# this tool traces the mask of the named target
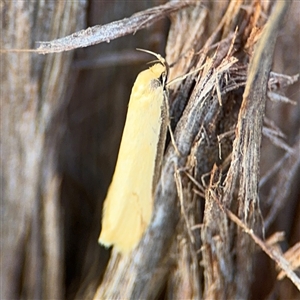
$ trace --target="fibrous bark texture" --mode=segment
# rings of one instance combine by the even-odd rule
[[[33,2],[4,2],[2,7],[1,72],[1,175],[2,202],[1,299],[62,299],[297,299],[300,290],[299,267],[300,215],[299,194],[300,166],[299,53],[299,3],[286,1],[248,1],[153,1],[147,6],[142,0],[129,7],[125,2],[89,2],[88,29],[84,29],[85,1]],[[129,255],[120,255],[114,249],[106,250],[96,243],[101,224],[102,202],[112,175],[130,91],[134,77],[129,76],[129,67],[145,59],[145,55],[134,51],[137,46],[161,53],[165,47],[165,57],[170,67],[169,81],[182,77],[169,86],[170,119],[174,142],[168,135],[160,179],[156,188],[153,219],[138,247]],[[33,53],[9,52],[9,49],[37,48],[34,41],[43,41]],[[80,50],[73,56],[70,50],[104,42],[110,43]]]

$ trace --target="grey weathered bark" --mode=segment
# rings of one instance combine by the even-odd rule
[[[282,299],[297,295],[290,282],[297,286],[299,279],[291,269],[297,265],[300,208],[297,203],[299,172],[299,108],[286,103],[277,108],[268,102],[265,110],[266,91],[271,99],[290,102],[277,91],[295,82],[298,78],[272,73],[269,78],[270,63],[275,56],[276,73],[286,72],[285,68],[276,68],[281,61],[287,61],[282,50],[288,45],[290,63],[289,76],[298,72],[299,40],[283,38],[294,34],[299,4],[291,8],[289,34],[281,35],[280,53],[273,53],[276,37],[285,19],[286,2],[280,1],[276,3],[252,1],[214,1],[204,4],[191,1],[189,6],[173,13],[166,48],[166,58],[171,66],[170,80],[204,65],[200,72],[170,86],[171,120],[177,146],[181,155],[177,155],[172,144],[167,145],[161,179],[157,187],[154,220],[137,249],[129,257],[120,257],[113,249],[106,269],[108,252],[97,244],[101,216],[100,207],[112,173],[126,108],[124,84],[130,88],[133,79],[128,79],[128,68],[106,68],[114,64],[125,66],[143,58],[127,48],[141,47],[160,52],[163,42],[161,25],[154,25],[146,34],[111,42],[105,56],[95,47],[81,50],[73,67],[79,75],[69,83],[68,93],[75,89],[70,99],[66,96],[67,76],[72,56],[68,53],[45,56],[10,53],[1,54],[3,90],[1,101],[1,155],[3,196],[1,217],[4,221],[1,265],[4,288],[0,292],[7,298],[63,298],[64,289],[69,299],[118,298],[152,299],[161,295],[169,299],[193,299],[266,298],[268,293]],[[63,38],[83,28],[84,2],[67,3],[44,5],[6,3],[1,13],[9,12],[4,19],[4,48],[33,48],[33,41]],[[145,2],[137,2],[125,14],[126,2],[107,5],[91,2],[89,24],[106,24],[147,8]],[[111,40],[147,25],[153,18],[142,12],[133,17],[100,27],[108,30],[117,24],[124,24],[125,29],[110,36]],[[283,235],[275,234],[272,242],[263,240],[263,219],[267,220],[266,237],[285,226],[290,246],[296,245],[285,258],[275,246]],[[256,251],[262,249],[272,258],[263,258],[264,264],[276,262],[291,280],[276,281],[274,265],[258,269],[262,264],[256,263]],[[163,17],[157,9],[152,9],[155,20]],[[174,0],[161,13],[178,6]],[[263,134],[272,142],[260,145]],[[293,100],[299,102],[296,91],[292,92]],[[137,17],[146,17],[139,27]],[[52,26],[47,27],[46,16],[52,21]],[[62,16],[62,22],[57,22],[56,16]],[[153,0],[152,6],[162,3]],[[28,26],[14,26],[17,22]],[[263,124],[264,111],[268,115]],[[61,49],[70,49],[67,43]],[[9,38],[13,32],[16,39]],[[266,39],[267,32],[273,33]],[[282,131],[288,136],[287,142]]]
[[[247,15],[241,8],[242,3],[230,2],[216,29],[212,29],[211,35],[205,42],[201,40],[200,32],[206,15],[205,8],[199,6],[187,9],[178,13],[173,21],[167,44],[167,61],[177,63],[171,73],[171,78],[185,73],[191,68],[207,63],[192,91],[190,79],[176,94],[173,107],[173,116],[179,115],[175,133],[175,141],[181,155],[177,155],[171,143],[166,152],[161,178],[156,195],[156,212],[149,228],[139,246],[130,257],[120,257],[113,251],[104,279],[94,298],[140,298],[151,299],[157,297],[167,280],[167,294],[169,298],[243,299],[248,298],[253,277],[254,241],[244,231],[244,227],[237,228],[230,222],[225,211],[226,207],[235,212],[242,221],[259,235],[263,232],[262,218],[258,201],[259,165],[263,118],[269,77],[276,39],[288,8],[288,3],[279,2],[265,28],[260,33],[255,28],[262,25],[267,21],[261,18],[261,13],[271,14],[271,7],[256,5],[250,6]],[[193,191],[193,180],[201,183],[201,176],[210,171],[214,163],[219,165],[211,174],[210,185],[202,187],[206,191],[203,223],[201,227],[201,243],[199,233],[192,230],[201,219],[200,200]],[[207,58],[210,48],[219,40],[219,47],[212,59]],[[230,143],[233,133],[226,141],[226,134],[235,129],[236,137],[230,152]],[[218,159],[220,149],[217,136],[225,135],[222,143],[222,159]],[[299,278],[292,273],[290,278],[299,289]],[[226,159],[229,154],[231,160],[228,172]],[[178,111],[175,105],[184,105],[184,110]],[[242,93],[238,92],[242,86],[246,86],[242,99]],[[237,25],[240,29],[234,38],[233,33]],[[202,249],[202,259],[198,257],[198,250]],[[200,51],[197,59],[192,51]],[[179,199],[180,213],[176,204]],[[224,182],[221,177],[227,174]],[[180,32],[186,32],[183,38]],[[248,53],[242,51],[247,47]],[[235,58],[239,56],[239,64]],[[258,39],[258,46],[254,47]]]
[[[259,235],[263,232],[258,197],[259,169],[262,128],[268,82],[276,39],[288,7],[288,3],[278,2],[276,9],[262,32],[257,31],[256,26],[263,26],[266,20],[260,17],[262,13],[271,14],[271,7],[252,4],[246,14],[241,8],[242,3],[230,2],[224,15],[220,17],[217,28],[211,29],[211,35],[205,42],[201,40],[206,13],[200,5],[178,13],[173,21],[167,44],[167,61],[177,63],[171,73],[171,78],[187,72],[192,67],[206,65],[192,91],[190,78],[174,98],[173,115],[178,122],[175,131],[176,144],[181,154],[179,158],[171,143],[167,150],[160,182],[157,189],[156,200],[156,210],[152,223],[139,246],[130,257],[119,257],[114,250],[103,281],[94,298],[140,298],[151,299],[156,297],[169,279],[167,293],[170,298],[240,299],[249,297],[251,284],[253,277],[254,241],[240,228],[236,228],[230,221],[225,212],[226,206],[235,212],[239,218]],[[211,174],[210,185],[201,187],[206,191],[203,223],[201,227],[201,243],[199,234],[191,229],[201,222],[200,200],[193,191],[192,179],[201,182],[201,176],[210,171],[214,163],[220,165]],[[218,50],[212,59],[207,58],[211,48],[215,42],[219,42]],[[225,136],[222,142],[222,159],[218,159],[220,149],[217,136]],[[236,137],[231,150],[230,142],[234,133],[229,133],[235,128]],[[226,171],[228,161],[224,160],[229,154],[231,159],[230,168]],[[291,278],[297,286],[299,280],[292,272]],[[238,25],[239,29],[234,40],[233,32]],[[242,100],[240,88],[246,86]],[[198,250],[202,249],[202,260],[198,256]],[[197,60],[192,50],[199,51]],[[178,111],[180,104],[184,106],[184,110]],[[179,199],[180,213],[176,204]],[[204,270],[200,271],[199,261]],[[227,174],[226,181],[221,179]],[[186,32],[183,38],[180,32]],[[176,272],[170,272],[175,266]],[[247,46],[248,53],[243,52]],[[239,64],[235,58],[239,56]],[[259,39],[257,48],[254,46]],[[236,21],[243,20],[241,24]]]
[[[64,282],[63,232],[59,199],[60,178],[57,173],[56,166],[57,154],[55,148],[59,136],[60,124],[53,125],[55,114],[62,102],[66,101],[66,92],[69,72],[73,55],[69,53],[45,56],[28,53],[1,53],[1,211],[1,294],[0,299],[62,299],[64,294]],[[84,27],[86,1],[53,1],[47,2],[37,1],[4,1],[1,5],[1,49],[26,49],[35,47],[35,41],[52,39],[59,36],[64,36]]]

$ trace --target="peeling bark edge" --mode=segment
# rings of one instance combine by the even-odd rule
[[[247,80],[243,97],[243,101],[238,120],[236,138],[234,142],[234,148],[232,156],[232,163],[227,176],[226,181],[232,176],[231,185],[226,187],[225,190],[223,202],[227,204],[231,202],[233,193],[238,179],[239,170],[249,168],[249,163],[256,168],[256,175],[259,176],[258,172],[260,156],[261,137],[266,98],[267,85],[272,63],[275,45],[279,29],[283,25],[284,17],[290,5],[290,1],[277,1],[276,5],[265,27],[260,40],[259,40],[249,67],[249,76]],[[257,198],[258,181],[255,181],[252,186],[256,192]],[[247,219],[247,210],[250,208],[245,205],[244,215],[244,219]],[[253,160],[249,159],[250,156]]]
[[[103,25],[97,25],[74,33],[68,36],[56,40],[41,42],[36,42],[40,44],[35,51],[41,54],[55,53],[60,52],[73,50],[74,49],[86,47],[104,42],[108,43],[112,40],[132,33],[134,34],[139,30],[151,25],[162,18],[166,15],[170,14],[190,5],[195,5],[196,1],[186,0],[187,1],[171,2],[136,13],[129,18],[126,18]]]

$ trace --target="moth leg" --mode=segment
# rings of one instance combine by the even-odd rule
[[[172,129],[171,130],[170,113],[170,109],[168,99],[168,97],[164,97],[164,99],[166,103],[167,119],[167,124],[168,130],[170,134],[171,141],[174,148],[177,156],[181,157],[182,156],[176,144]]]

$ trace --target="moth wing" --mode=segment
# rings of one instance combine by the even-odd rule
[[[162,133],[162,125],[165,126],[162,116],[162,107],[164,107],[164,91],[162,86],[154,86],[148,83],[153,79],[153,73],[150,69],[140,73],[135,82],[130,99],[126,120],[116,166],[111,185],[104,203],[104,210],[102,224],[102,230],[99,238],[99,242],[107,246],[114,245],[120,252],[127,252],[133,249],[137,245],[150,222],[152,216],[153,206],[153,188],[157,175],[154,173],[160,168],[156,166],[160,164],[162,155],[163,148],[160,144],[166,141],[160,137],[166,133]]]

